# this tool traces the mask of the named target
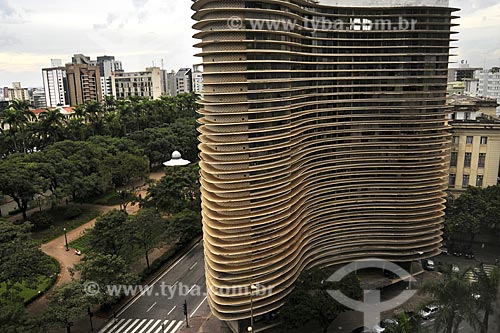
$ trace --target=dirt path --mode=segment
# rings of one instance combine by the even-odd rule
[[[47,243],[41,245],[41,250],[46,254],[56,259],[60,266],[60,273],[56,282],[52,288],[71,280],[71,276],[68,269],[72,268],[82,260],[82,256],[78,256],[74,253],[74,249],[66,250],[64,234],[63,235]],[[67,236],[68,244],[82,237],[85,231],[94,227],[97,218],[88,222],[73,230],[67,232]],[[96,210],[102,215],[110,211],[121,208],[118,206],[105,206],[86,204],[85,206],[91,207]],[[46,302],[45,295],[28,306],[29,309],[38,314],[40,306],[44,306]],[[161,179],[165,173],[163,171],[151,173],[149,178],[154,181]],[[132,215],[137,213],[139,209],[139,205],[127,206],[127,212]],[[143,198],[146,196],[148,186],[147,184],[140,187],[138,192]],[[154,251],[155,253],[151,256],[153,260],[161,255],[158,251]]]

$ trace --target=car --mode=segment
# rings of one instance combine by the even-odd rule
[[[463,254],[462,250],[458,245],[454,245],[451,247],[451,251],[453,255],[457,257],[461,257]]]
[[[479,300],[481,297],[481,295],[477,293],[473,293],[472,296],[475,300]]]
[[[359,327],[350,332],[353,333],[363,333],[368,331],[369,329],[366,327]]]
[[[396,326],[400,323],[395,319],[384,319],[380,324],[381,327],[385,329],[388,327],[395,326]]]
[[[423,268],[428,271],[434,271],[435,269],[435,265],[434,261],[429,259],[426,259],[422,261]]]
[[[460,269],[458,265],[454,264],[452,264],[452,272],[458,273],[459,271],[460,273]]]
[[[475,256],[471,248],[469,248],[464,251],[464,256],[469,259],[474,259],[475,257]]]
[[[449,255],[449,252],[447,247],[444,246],[440,248],[440,250],[441,254],[445,255]]]
[[[439,307],[434,305],[425,306],[425,307],[419,311],[419,315],[425,320],[431,319],[439,310]]]

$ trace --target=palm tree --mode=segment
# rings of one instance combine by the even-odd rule
[[[428,331],[423,325],[423,320],[421,316],[415,315],[411,316],[407,313],[403,313],[397,317],[397,322],[389,325],[384,332],[389,333],[427,333]]]
[[[477,282],[472,285],[473,293],[477,310],[478,310],[471,323],[475,329],[480,329],[480,333],[487,333],[489,326],[489,318],[494,310],[494,306],[496,302],[499,290],[500,276],[498,266],[489,274],[486,273],[482,264],[476,272]],[[479,312],[483,312],[482,319]]]
[[[22,151],[26,153],[26,143],[24,130],[27,124],[31,121],[35,119],[34,115],[30,110],[30,103],[26,101],[15,100],[11,102],[9,108],[3,111],[1,123],[2,127],[9,126],[9,133],[12,137],[14,146],[16,152],[20,152],[17,140],[17,135],[18,131],[21,135],[22,143]]]
[[[49,142],[54,143],[61,139],[63,135],[62,131],[65,121],[65,116],[61,113],[59,109],[47,109],[47,111],[39,115],[39,127],[41,132],[43,136],[43,140],[47,145]]]
[[[469,278],[469,269],[462,272],[453,272],[450,266],[443,271],[443,275],[441,279],[425,284],[423,290],[432,296],[432,304],[437,305],[440,309],[436,315],[435,327],[436,332],[457,333],[460,323],[465,319],[470,320],[474,315],[475,310],[473,306],[473,293]]]

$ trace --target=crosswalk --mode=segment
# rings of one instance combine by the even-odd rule
[[[182,326],[184,322],[182,321],[171,320],[143,319],[119,319],[115,322],[111,322],[106,325],[99,333],[174,333],[178,331]]]
[[[474,268],[474,269],[470,271],[467,273],[469,281],[474,282],[474,283],[478,281],[478,275],[481,274],[481,270],[478,268]],[[496,266],[494,265],[489,265],[485,264],[483,265],[484,271],[488,276],[489,276]]]

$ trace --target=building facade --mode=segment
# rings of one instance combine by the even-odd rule
[[[83,62],[87,57],[78,57],[82,55],[75,55],[72,64],[66,64],[66,73],[67,77],[70,106],[75,106],[90,102],[102,102],[101,80],[99,68]]]
[[[44,89],[46,103],[46,107],[69,106],[70,104],[67,75],[66,71],[66,67],[59,66],[61,67],[56,67],[46,68],[42,69],[42,74]],[[58,64],[63,63],[54,59],[53,59],[51,64]]]
[[[181,68],[176,74],[175,78],[176,90],[176,95],[178,94],[187,93],[191,93],[193,90],[192,82],[193,78],[193,73],[192,69],[188,68]]]
[[[202,94],[203,88],[203,73],[201,69],[199,68],[195,68],[195,69],[193,72],[193,92],[195,92],[197,94]]]
[[[466,80],[474,79],[476,71],[482,70],[482,68],[471,68],[467,61],[463,60],[462,60],[458,67],[454,68],[449,68],[448,71],[448,82],[460,82]]]
[[[149,67],[145,71],[137,72],[119,72],[112,74],[111,79],[112,80],[113,96],[118,99],[126,99],[132,96],[145,97],[152,99],[159,99],[162,95],[162,88],[161,69],[158,67]]]
[[[198,0],[193,5],[194,15],[204,71],[204,94],[200,132],[202,204],[208,301],[214,315],[228,322],[234,331],[246,331],[252,314],[257,318],[271,314],[282,306],[302,270],[314,267],[337,265],[360,259],[376,257],[398,262],[406,262],[434,256],[439,253],[447,187],[450,149],[446,105],[450,34],[454,11],[445,0],[356,0],[306,1],[302,0],[274,1]],[[416,23],[414,30],[385,29],[374,23],[382,16],[397,26],[401,16]],[[342,22],[337,29],[311,29],[311,20],[316,17]],[[248,286],[259,285],[259,295],[253,295]],[[298,19],[295,25],[279,24],[290,19]],[[241,21],[230,21],[235,16],[241,17]]]
[[[31,92],[31,102],[32,106],[36,109],[40,109],[45,108],[47,107],[46,98],[44,88],[33,88]]]
[[[123,67],[121,61],[116,60],[114,56],[108,56],[99,56],[95,62],[95,66],[99,67],[101,79],[101,89],[103,96],[112,95],[113,93],[112,85],[112,81],[111,77],[113,73],[123,72]]]
[[[500,101],[500,67],[495,67],[489,70],[481,70],[476,72],[476,76],[479,81],[478,86],[478,95],[485,97],[494,98]]]
[[[499,184],[500,170],[500,120],[495,115],[498,104],[495,99],[485,99],[453,96],[449,101],[452,111],[452,145],[449,176],[449,188],[452,193],[459,193],[466,190],[469,186],[473,186],[485,188]]]
[[[175,96],[177,91],[175,78],[176,72],[174,71],[161,70],[161,78],[162,90],[162,94],[168,96]]]
[[[4,89],[4,99],[10,101],[17,100],[26,101],[30,101],[29,89],[27,88],[23,88],[20,82],[13,82],[11,88],[8,88]]]

